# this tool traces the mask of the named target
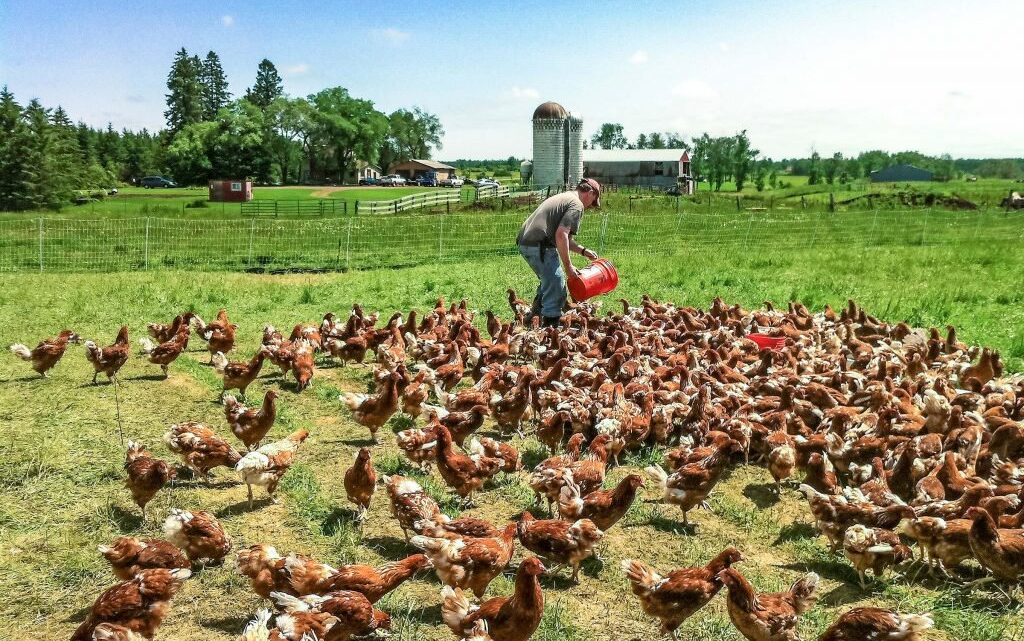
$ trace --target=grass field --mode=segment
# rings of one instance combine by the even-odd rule
[[[96,595],[114,580],[94,547],[120,534],[159,535],[155,522],[143,524],[121,481],[123,457],[116,420],[118,399],[126,437],[144,440],[155,454],[171,461],[160,436],[174,421],[201,420],[226,434],[217,381],[204,352],[191,351],[172,366],[170,380],[157,380],[159,370],[135,356],[124,369],[118,398],[112,386],[90,386],[91,370],[79,347],[74,347],[45,381],[10,355],[0,359],[0,437],[5,459],[0,471],[0,591],[0,638],[66,639]],[[603,564],[588,560],[577,587],[562,579],[544,579],[547,608],[537,640],[656,639],[657,624],[642,614],[618,566],[623,558],[639,558],[663,569],[704,562],[729,543],[744,550],[743,572],[761,590],[779,590],[810,569],[822,575],[821,601],[800,623],[803,639],[814,639],[839,614],[854,604],[874,604],[935,615],[935,641],[1009,641],[1024,636],[1019,589],[1012,600],[992,585],[973,589],[908,574],[858,589],[855,572],[814,533],[806,503],[790,490],[777,503],[766,488],[771,479],[764,469],[740,466],[712,494],[713,513],[695,511],[696,536],[681,532],[677,511],[640,501],[606,539]],[[780,248],[756,238],[734,249],[681,248],[655,256],[616,255],[612,244],[608,251],[622,274],[621,294],[635,301],[643,292],[685,304],[707,306],[714,295],[750,306],[799,298],[813,310],[853,297],[878,316],[925,326],[957,325],[964,339],[1000,348],[1010,370],[1024,371],[1024,294],[1018,284],[1024,258],[1018,243],[967,242],[955,247],[920,246]],[[431,307],[437,297],[469,298],[473,307],[507,313],[503,290],[510,285],[525,293],[535,281],[520,259],[493,259],[349,273],[270,275],[168,271],[107,274],[8,274],[0,291],[0,343],[34,342],[67,326],[106,345],[124,322],[136,339],[149,321],[164,321],[190,307],[206,318],[225,306],[239,327],[239,356],[255,351],[264,322],[281,327],[319,319],[325,311],[344,312],[353,301],[383,312]],[[156,496],[149,514],[163,516],[170,506],[208,509],[219,516],[239,547],[265,541],[284,551],[304,552],[332,564],[356,561],[378,563],[410,553],[380,491],[362,533],[354,529],[339,477],[367,436],[336,400],[339,390],[365,390],[371,367],[319,368],[311,388],[300,394],[266,373],[250,389],[250,398],[261,398],[265,389],[282,387],[281,410],[272,438],[304,426],[313,434],[281,487],[279,505],[260,499],[252,512],[234,475],[221,468],[212,487],[185,480]],[[234,638],[261,602],[231,567],[233,555],[225,567],[205,569],[185,584],[157,638],[174,641]],[[381,606],[395,617],[394,639],[453,639],[439,619],[439,583],[426,573],[386,598]],[[519,479],[507,476],[480,494],[472,514],[503,522],[531,504],[530,493]],[[679,630],[683,639],[738,640],[720,596]],[[398,456],[390,429],[373,455],[381,472],[409,471]],[[659,457],[658,451],[634,455],[610,473],[611,482]],[[455,505],[436,473],[422,483],[449,509]],[[529,465],[541,456],[535,441],[520,442]],[[509,575],[492,583],[491,594],[510,593]],[[399,417],[388,426],[398,431],[408,423]]]

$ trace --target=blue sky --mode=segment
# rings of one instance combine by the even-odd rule
[[[0,0],[0,78],[23,103],[36,96],[47,106],[63,105],[73,118],[100,126],[161,128],[166,75],[175,51],[182,46],[201,56],[211,49],[219,53],[235,96],[252,83],[259,59],[269,57],[283,74],[286,93],[298,96],[339,84],[385,111],[416,105],[439,115],[447,131],[439,158],[529,156],[531,110],[543,100],[556,100],[583,117],[587,132],[604,122],[622,122],[630,139],[642,131],[675,130],[687,136],[730,134],[745,128],[763,154],[778,157],[882,148],[971,156],[1024,156],[1024,89],[1018,31],[1024,20],[1022,0],[792,1],[704,2],[396,2],[392,3],[232,2],[52,2]]]

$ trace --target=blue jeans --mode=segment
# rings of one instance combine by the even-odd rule
[[[549,318],[560,317],[567,299],[566,282],[565,275],[556,249],[552,247],[546,248],[531,246],[519,246],[520,252],[536,275],[540,280],[533,303],[533,312]]]

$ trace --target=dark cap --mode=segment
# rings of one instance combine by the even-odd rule
[[[594,205],[597,207],[601,206],[600,200],[601,190],[601,185],[595,180],[591,178],[583,178],[579,183],[577,189],[589,190],[595,192],[596,196]]]

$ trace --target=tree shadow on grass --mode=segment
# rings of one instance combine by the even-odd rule
[[[382,556],[392,561],[400,560],[420,551],[415,548],[402,539],[392,536],[376,536],[362,539],[362,544],[377,552]]]
[[[149,374],[145,375],[138,375],[125,380],[132,381],[162,381],[168,378],[162,374]]]
[[[793,522],[781,527],[777,538],[774,542],[775,545],[785,542],[807,539],[812,539],[816,537],[818,533],[812,524],[801,522]]]
[[[692,522],[685,524],[680,520],[665,517],[657,513],[649,519],[648,524],[655,529],[664,532],[687,536],[697,536],[699,528],[698,524]]]
[[[200,625],[205,628],[216,630],[229,634],[234,638],[238,635],[239,631],[243,629],[252,617],[244,615],[237,616],[227,616],[215,619],[200,620]]]
[[[35,381],[44,380],[44,377],[38,376],[30,376],[32,375],[18,378],[7,379],[2,383],[16,383],[31,382]]]
[[[778,503],[780,499],[779,495],[775,493],[773,484],[760,484],[752,483],[743,488],[742,494],[749,499],[760,509],[766,509],[772,507]]]
[[[407,616],[410,620],[435,626],[443,624],[443,620],[441,616],[441,606],[439,602],[438,604],[411,609],[402,615]],[[472,597],[472,591],[467,591],[471,599]]]
[[[361,525],[355,516],[359,513],[354,509],[335,507],[321,523],[321,529],[324,534],[328,536],[333,536],[344,529],[350,529],[354,531],[361,531]]]
[[[110,509],[111,519],[116,525],[119,531],[123,533],[135,532],[142,528],[143,522],[141,511],[135,510],[129,510],[117,505],[112,505]]]
[[[258,512],[263,508],[272,504],[272,499],[268,496],[254,499],[251,509],[249,506],[249,502],[247,498],[228,506],[226,506],[215,512],[216,518],[228,518],[251,512]]]
[[[844,583],[857,584],[858,578],[855,569],[844,560],[824,558],[820,558],[805,562],[795,562],[777,566],[778,567],[800,572],[812,571],[825,578]]]

